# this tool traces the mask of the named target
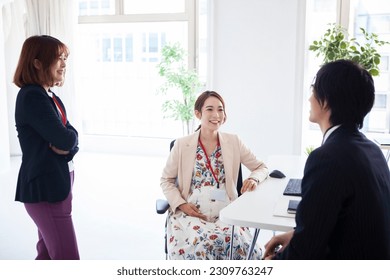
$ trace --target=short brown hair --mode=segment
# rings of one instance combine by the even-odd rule
[[[22,87],[29,84],[49,85],[53,85],[53,78],[50,69],[53,64],[57,62],[59,57],[63,52],[67,57],[69,54],[69,50],[67,46],[59,40],[53,37],[46,35],[35,35],[27,38],[23,44],[17,67],[16,68],[13,81],[17,87]],[[34,66],[34,61],[35,59],[39,60],[42,66],[41,71]]]

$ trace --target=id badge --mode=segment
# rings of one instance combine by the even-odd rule
[[[212,191],[211,189],[211,193],[210,195],[212,200],[221,201],[226,201],[226,191],[224,190],[217,189],[213,189]]]

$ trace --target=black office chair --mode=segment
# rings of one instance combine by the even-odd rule
[[[157,199],[156,202],[156,212],[159,214],[165,214],[166,212],[169,208],[169,204],[167,200],[163,199]],[[240,163],[239,170],[237,183],[237,187],[236,187],[238,195],[239,197],[241,194],[241,190],[243,182],[242,177],[242,168]],[[165,237],[165,249],[166,259],[168,259],[167,239],[167,220],[166,218],[165,225],[165,234],[164,239]],[[174,139],[170,144],[170,151],[174,145],[175,141]]]

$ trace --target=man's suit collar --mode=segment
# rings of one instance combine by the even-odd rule
[[[346,135],[359,134],[359,130],[357,125],[353,124],[341,124],[338,128],[329,135],[326,140],[327,141],[322,144],[327,144],[325,143],[332,140],[336,137],[340,135]]]
[[[326,132],[324,134],[322,142],[321,146],[322,145],[323,145],[331,134],[342,125],[335,125],[337,126],[332,126],[326,130]]]

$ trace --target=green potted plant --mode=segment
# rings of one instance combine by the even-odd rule
[[[389,43],[378,39],[378,35],[374,33],[368,33],[364,28],[360,28],[364,38],[364,42],[358,42],[355,37],[348,39],[348,35],[347,30],[339,25],[332,23],[329,27],[321,38],[321,39],[313,41],[309,48],[309,50],[314,52],[317,57],[322,56],[323,58],[323,63],[334,61],[340,59],[350,59],[360,64],[373,76],[377,76],[380,74],[379,69],[380,60],[381,56],[377,50],[377,48]]]
[[[315,147],[311,145],[309,147],[308,145],[305,149],[305,153],[308,157],[309,156],[311,152],[315,150]]]
[[[194,105],[198,91],[201,89],[202,84],[196,71],[187,67],[187,54],[179,43],[165,45],[162,49],[160,62],[157,66],[159,75],[164,78],[164,82],[158,90],[158,93],[164,94],[167,98],[162,105],[162,110],[165,117],[183,121],[183,134],[189,134],[193,131],[194,113]]]

